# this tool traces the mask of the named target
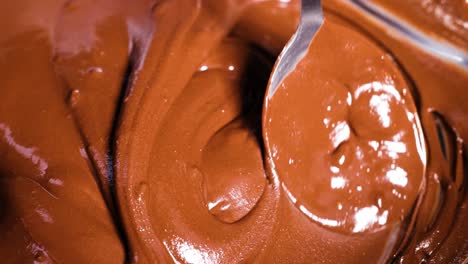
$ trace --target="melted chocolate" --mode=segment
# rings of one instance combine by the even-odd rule
[[[426,160],[426,148],[420,123],[408,83],[390,56],[362,35],[341,23],[337,23],[330,16],[315,37],[307,54],[280,86],[271,99],[267,99],[265,118],[265,138],[269,151],[269,160],[277,173],[283,189],[290,197],[292,202],[310,219],[332,229],[346,233],[359,233],[378,230],[384,227],[393,228],[411,212],[423,189]]]
[[[110,1],[62,0],[33,1],[23,0],[3,3],[0,12],[0,72],[0,188],[0,256],[3,263],[123,263],[227,263],[250,262],[273,263],[359,263],[363,261],[417,263],[424,261],[461,263],[468,258],[466,180],[464,142],[468,137],[467,72],[422,51],[343,1],[324,1],[326,20],[303,59],[272,98],[263,98],[274,60],[298,24],[299,1],[209,0]],[[464,1],[398,1],[390,3],[373,1],[420,29],[464,49],[467,45]]]

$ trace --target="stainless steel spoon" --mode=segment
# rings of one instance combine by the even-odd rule
[[[271,98],[280,84],[289,73],[294,70],[297,64],[305,55],[311,41],[323,22],[324,18],[322,8],[321,0],[301,0],[301,15],[299,25],[296,31],[282,51],[273,69],[273,72],[270,78],[267,97],[267,101]]]
[[[301,0],[301,16],[299,25],[297,30],[285,47],[277,60],[271,76],[267,92],[266,103],[270,100],[280,84],[289,73],[293,71],[299,61],[303,58],[312,39],[322,24],[324,19],[321,2],[321,0]],[[427,35],[421,32],[412,26],[402,21],[368,1],[358,0],[352,0],[348,3],[355,6],[371,18],[380,23],[394,30],[393,33],[408,40],[429,54],[435,56],[452,64],[460,66],[464,70],[468,70],[468,54],[464,51],[448,43],[442,42]]]
[[[439,58],[449,63],[459,66],[464,70],[468,70],[468,53],[464,50],[457,47],[449,43],[430,36],[408,23],[375,4],[371,1],[363,0],[349,0],[350,5],[357,8],[375,22],[384,26],[388,29],[391,29],[394,35],[407,40],[427,53]]]

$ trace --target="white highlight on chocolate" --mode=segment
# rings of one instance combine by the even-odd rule
[[[331,180],[331,188],[334,189],[342,189],[346,186],[347,182],[348,181],[344,178],[340,176],[336,177],[332,177]]]
[[[387,221],[388,215],[388,210],[384,211],[381,215],[377,214],[379,213],[379,209],[375,206],[373,205],[374,206],[365,207],[358,210],[354,215],[355,225],[352,232],[357,233],[362,232],[370,228],[376,224],[383,225],[385,225]]]
[[[332,132],[331,132],[329,137],[332,142],[334,148],[338,147],[342,142],[349,140],[351,134],[349,125],[344,121],[340,121],[340,123],[339,121]]]
[[[407,177],[408,175],[406,171],[399,167],[396,167],[395,169],[387,171],[386,176],[386,177],[392,184],[404,187],[406,186],[408,182],[408,178]]]

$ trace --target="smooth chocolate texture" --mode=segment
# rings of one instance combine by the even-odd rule
[[[365,261],[385,263],[462,263],[468,258],[466,178],[465,142],[468,138],[468,72],[420,50],[344,1],[324,1],[326,21],[312,42],[306,55],[272,98],[265,98],[267,83],[277,55],[294,31],[299,19],[299,1],[210,0],[100,1],[23,0],[4,3],[0,9],[0,168],[0,257],[4,263],[246,263],[361,263]],[[468,45],[464,1],[395,1],[391,4],[377,0],[373,1],[428,34],[465,49]]]

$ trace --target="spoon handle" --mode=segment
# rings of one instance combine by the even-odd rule
[[[321,0],[301,0],[301,16],[299,25],[296,31],[284,48],[277,60],[272,74],[270,79],[268,92],[267,96],[269,100],[285,77],[295,68],[297,64],[304,56],[312,39],[322,24],[324,18],[322,8]]]

